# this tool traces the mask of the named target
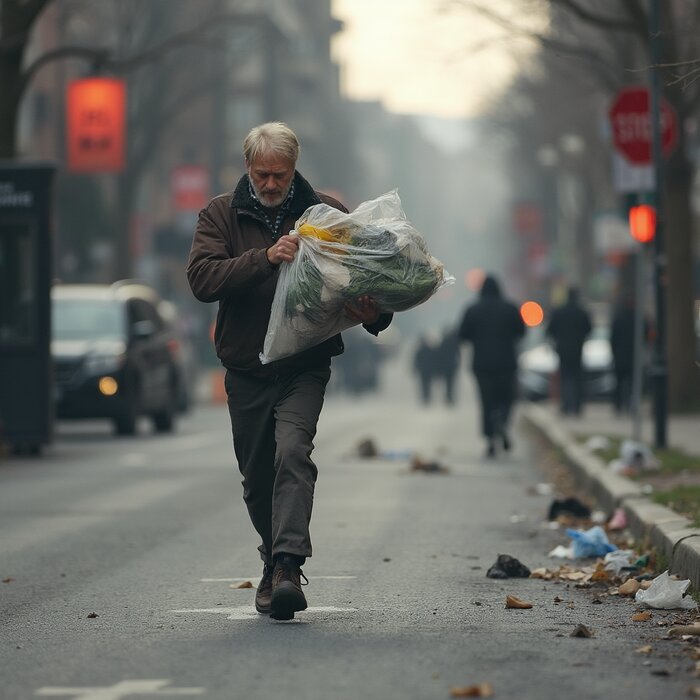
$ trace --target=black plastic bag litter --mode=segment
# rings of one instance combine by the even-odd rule
[[[529,568],[513,557],[508,555],[499,554],[495,563],[489,569],[486,574],[487,577],[496,579],[515,578],[524,578],[529,577],[531,572]]]
[[[571,497],[561,500],[554,500],[550,506],[548,520],[555,520],[561,514],[567,514],[581,518],[589,518],[591,515],[591,509],[576,498]]]

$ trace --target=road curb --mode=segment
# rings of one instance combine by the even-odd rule
[[[602,461],[583,447],[549,412],[533,403],[522,402],[520,411],[523,422],[561,452],[566,465],[570,468],[575,481],[583,490],[595,498],[602,508],[610,514],[616,507],[623,507],[627,516],[629,530],[637,541],[656,548],[667,560],[670,571],[684,578],[689,578],[694,588],[700,591],[700,529],[692,527],[690,520],[659,504],[655,503],[644,494],[640,485],[624,477],[610,472]]]

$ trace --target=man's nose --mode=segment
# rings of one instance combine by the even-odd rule
[[[277,185],[275,176],[271,175],[265,179],[264,184],[264,189],[269,190],[273,190],[277,188]]]

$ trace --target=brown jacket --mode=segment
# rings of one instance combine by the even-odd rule
[[[188,282],[196,298],[204,302],[219,302],[215,334],[217,355],[227,369],[248,371],[261,376],[271,376],[287,369],[327,366],[331,357],[343,353],[344,345],[339,334],[301,353],[263,366],[258,358],[262,350],[278,276],[278,269],[269,263],[266,252],[276,239],[268,225],[258,212],[250,195],[247,175],[242,177],[234,191],[216,197],[200,212],[187,267]],[[340,210],[347,211],[340,202],[317,191],[296,171],[293,197],[279,235],[289,234],[300,215],[310,206],[323,202]],[[390,324],[392,314],[383,314],[376,324],[364,328],[376,335]]]

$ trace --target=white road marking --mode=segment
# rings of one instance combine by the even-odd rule
[[[253,606],[226,607],[220,606],[215,608],[201,609],[175,610],[169,611],[172,613],[197,613],[226,614],[228,620],[240,621],[262,617]],[[302,615],[320,613],[354,613],[358,610],[354,608],[320,607],[311,607],[297,614]]]
[[[218,578],[204,578],[200,579],[200,582],[237,582],[250,581],[252,582],[260,579],[259,574],[251,577]],[[356,576],[312,576],[312,580],[347,580],[356,579]]]
[[[65,697],[70,696],[77,700],[120,700],[131,695],[151,695],[172,696],[201,695],[205,692],[205,688],[186,688],[166,687],[170,681],[166,679],[147,679],[143,680],[131,680],[122,681],[112,686],[75,688],[67,687],[44,687],[37,690],[34,695],[42,696]]]

